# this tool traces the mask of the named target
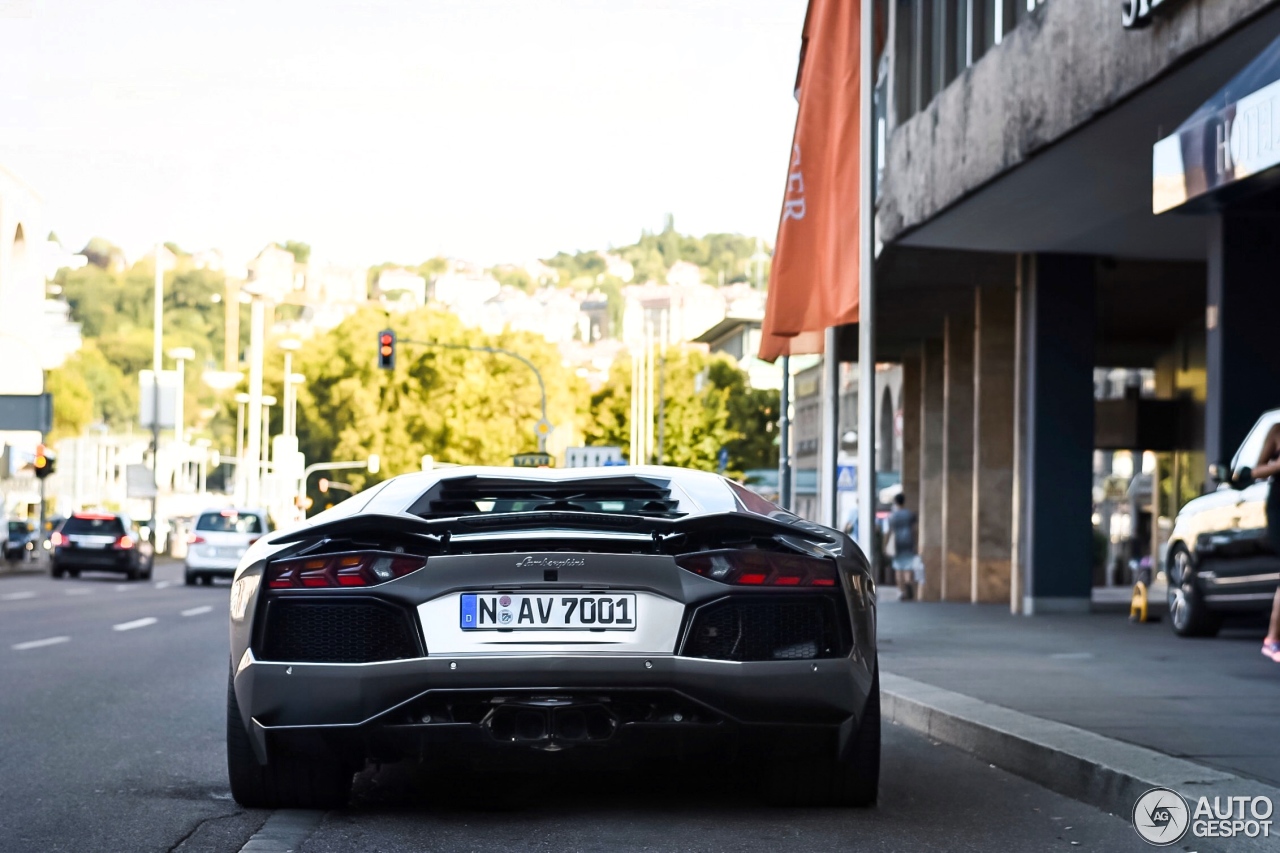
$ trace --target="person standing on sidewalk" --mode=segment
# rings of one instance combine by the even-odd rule
[[[1257,463],[1252,472],[1255,479],[1270,478],[1265,509],[1268,535],[1274,550],[1280,556],[1280,424],[1275,424],[1270,428]],[[1274,596],[1268,635],[1264,639],[1261,653],[1280,664],[1280,586]]]
[[[888,519],[889,533],[893,549],[892,563],[896,576],[897,584],[901,592],[901,600],[911,600],[916,597],[916,587],[923,583],[923,565],[917,552],[917,514],[905,507],[905,494],[900,492],[894,496],[895,507]]]

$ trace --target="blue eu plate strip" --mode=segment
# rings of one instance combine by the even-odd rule
[[[462,594],[461,600],[460,625],[462,629],[473,629],[478,627],[477,616],[477,605],[476,601],[477,597],[475,594]]]

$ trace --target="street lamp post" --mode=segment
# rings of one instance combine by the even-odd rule
[[[250,395],[240,391],[235,396],[237,408],[236,455],[235,492],[234,492],[237,503],[244,501],[245,473],[245,408],[250,399]]]
[[[282,433],[287,436],[293,436],[294,409],[295,399],[292,388],[292,359],[293,353],[299,350],[302,344],[297,339],[287,339],[277,342],[280,349],[284,351],[283,413],[283,422]]]
[[[257,508],[260,504],[261,486],[261,474],[260,461],[264,452],[261,441],[263,418],[263,369],[265,329],[265,301],[254,298],[245,291],[241,296],[251,303],[250,345],[249,360],[249,387],[248,391],[246,456],[250,463],[247,467],[246,505]]]
[[[186,347],[177,347],[169,350],[167,355],[177,363],[177,388],[175,402],[174,441],[181,458],[180,467],[181,480],[185,491],[188,478],[188,473],[186,469],[188,461],[182,450],[186,445],[185,424],[185,362],[194,360],[195,356],[194,348]]]
[[[154,265],[153,312],[153,389],[152,412],[152,480],[153,490],[151,499],[150,538],[153,544],[158,543],[158,499],[159,485],[158,466],[160,423],[160,374],[162,367],[163,289],[163,269],[161,265],[161,257],[162,243],[158,241],[155,246]]]
[[[261,455],[260,460],[261,470],[264,476],[267,474],[270,463],[270,435],[269,430],[270,408],[277,404],[277,397],[266,395],[261,398],[262,411],[261,440]]]

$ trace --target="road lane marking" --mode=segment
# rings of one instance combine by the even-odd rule
[[[64,636],[59,636],[39,640],[29,641],[18,643],[11,646],[13,650],[21,651],[65,643],[70,641],[70,637]]]
[[[206,605],[185,610],[181,612],[182,617],[187,617],[199,615],[210,612],[211,612],[213,607]]]
[[[132,587],[128,584],[119,584],[114,587],[115,591],[120,592],[124,592],[130,590]]]
[[[86,595],[92,594],[92,590],[88,588],[73,588],[65,590],[64,594],[69,596]]]
[[[164,589],[172,585],[172,581],[162,581],[154,583],[154,588],[158,590]]]
[[[114,625],[112,630],[119,631],[127,631],[152,625],[159,621],[154,617],[146,617],[139,619]]]
[[[0,600],[7,601],[14,601],[28,599],[36,597],[37,593],[30,591],[22,591],[0,595]]]

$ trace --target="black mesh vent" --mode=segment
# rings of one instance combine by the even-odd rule
[[[803,660],[837,656],[843,653],[839,630],[836,622],[834,602],[826,598],[811,597],[800,600],[767,600],[730,599],[703,607],[698,612],[685,645],[684,656],[711,659],[739,661]]]
[[[442,479],[417,500],[408,512],[427,519],[489,514],[543,512],[547,511],[588,512],[665,517],[679,515],[679,502],[672,494],[667,482],[632,476],[603,477],[560,481],[540,479],[464,476]]]
[[[325,663],[363,663],[417,657],[420,649],[405,615],[388,606],[373,602],[319,602],[281,600],[270,603],[263,645],[263,659],[268,660]]]

